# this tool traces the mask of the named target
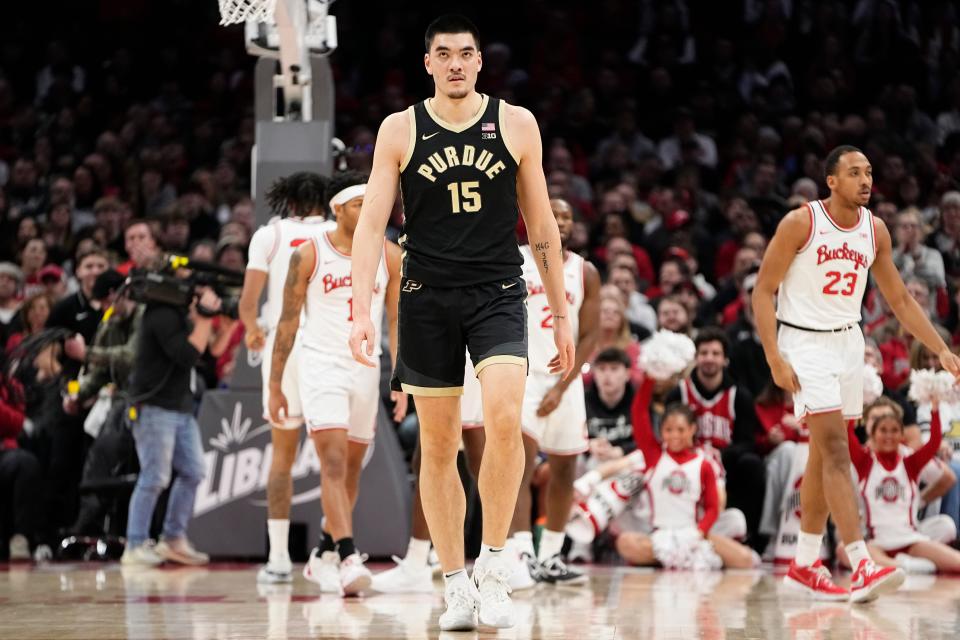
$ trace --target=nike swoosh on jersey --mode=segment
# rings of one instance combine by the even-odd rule
[[[423,135],[421,136],[421,140],[425,141],[433,137],[434,136],[439,134],[439,131],[433,133],[429,135]]]
[[[518,284],[519,283],[515,282],[508,285],[502,283],[501,285],[503,290],[509,289],[510,288]]]

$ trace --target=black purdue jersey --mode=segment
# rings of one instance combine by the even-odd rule
[[[407,156],[400,168],[400,181],[405,221],[400,243],[403,249],[402,276],[431,286],[444,287],[467,286],[520,276],[522,272],[522,261],[515,234],[518,216],[516,180],[518,163],[503,136],[503,101],[484,95],[477,116],[459,126],[445,122],[432,111],[427,100],[408,108],[411,132]]]

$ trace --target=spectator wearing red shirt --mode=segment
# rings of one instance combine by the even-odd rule
[[[46,293],[42,292],[33,295],[24,302],[19,311],[23,329],[11,335],[6,344],[6,353],[10,353],[20,345],[25,339],[42,331],[45,327],[53,306],[52,301]]]
[[[762,430],[756,431],[756,444],[758,452],[764,457],[785,441],[791,441],[795,442],[800,441],[801,425],[794,415],[792,397],[774,384],[771,379],[756,398],[755,411]]]
[[[41,472],[39,463],[33,454],[18,447],[17,440],[25,425],[25,406],[22,388],[17,381],[0,376],[0,508],[0,538],[5,543],[0,546],[0,556],[5,555],[11,560],[25,560],[30,558],[31,547],[36,546],[41,514],[39,508],[40,502],[36,497],[41,489]]]
[[[631,257],[635,263],[635,270],[640,286],[644,288],[654,282],[655,274],[650,258],[646,251],[640,247],[632,244],[624,237],[618,235],[608,238],[603,246],[599,247],[594,253],[594,258],[608,269],[613,265],[618,257],[622,255]]]
[[[688,266],[686,262],[678,257],[669,257],[662,262],[660,266],[658,282],[657,284],[648,288],[644,295],[650,300],[657,300],[662,297],[675,293],[680,285],[685,282],[690,280],[691,274]]]
[[[730,199],[724,210],[724,215],[729,226],[732,236],[722,242],[717,249],[714,268],[714,276],[716,281],[721,281],[730,274],[734,266],[734,258],[749,233],[760,231],[760,223],[756,214],[744,198],[738,196]]]

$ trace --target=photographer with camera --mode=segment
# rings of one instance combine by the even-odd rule
[[[63,400],[64,411],[70,416],[90,409],[84,422],[84,431],[95,440],[88,449],[84,464],[82,484],[89,486],[106,483],[137,471],[133,437],[124,418],[127,406],[122,401],[128,390],[130,374],[135,363],[140,329],[145,306],[134,301],[123,288],[125,278],[115,270],[110,269],[97,276],[90,298],[105,310],[91,346],[86,349],[86,362],[80,373],[76,393],[68,393]],[[119,501],[127,502],[129,497],[121,491],[107,490],[81,490],[79,514],[69,532],[77,536],[99,536],[105,533],[121,535],[115,518],[110,519],[111,531],[105,531],[106,514],[120,510]]]
[[[196,492],[205,472],[199,427],[193,414],[193,399],[191,388],[194,378],[193,367],[209,343],[213,317],[220,312],[221,300],[210,287],[196,288],[193,304],[187,307],[156,301],[148,302],[143,317],[131,389],[133,405],[131,409],[132,428],[141,469],[129,505],[126,549],[121,562],[128,565],[155,566],[166,560],[191,565],[206,564],[210,557],[194,549],[186,537],[186,528],[193,509]],[[150,524],[158,498],[170,482],[173,470],[177,473],[171,488],[160,542],[156,546],[150,538]]]

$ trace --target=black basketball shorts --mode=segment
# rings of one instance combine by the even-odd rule
[[[511,363],[527,366],[526,284],[521,276],[464,287],[433,287],[411,279],[403,279],[399,301],[397,362],[391,384],[392,389],[422,396],[462,396],[465,366],[465,351],[469,350],[477,377],[486,366],[498,363]]]

